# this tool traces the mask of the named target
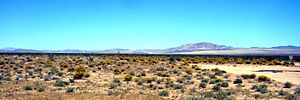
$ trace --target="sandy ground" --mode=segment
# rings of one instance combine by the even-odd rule
[[[255,71],[262,70],[295,70],[300,71],[300,67],[298,66],[294,67],[278,66],[273,66],[255,65],[237,65],[227,64],[223,65],[205,64],[198,64],[198,66],[200,66],[204,69],[206,69],[219,68],[219,69],[227,71],[228,73],[237,74],[235,75],[244,74],[251,74],[253,73],[257,75],[263,75],[267,76],[276,81],[282,82],[286,82],[288,81],[293,83],[294,84],[300,85],[300,72],[279,72],[275,73],[271,72],[257,72]],[[299,63],[296,64],[299,65]]]

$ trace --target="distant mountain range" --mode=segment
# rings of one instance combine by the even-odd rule
[[[81,50],[75,49],[55,50],[37,50],[31,49],[11,48],[4,48],[0,49],[1,54],[2,53],[119,53],[140,54],[300,54],[300,46],[294,46],[290,45],[286,46],[279,46],[267,48],[266,47],[262,48],[258,47],[244,48],[237,48],[229,46],[221,45],[210,43],[205,42],[201,42],[199,43],[185,44],[180,46],[171,48],[163,49],[145,49],[133,50],[117,48],[113,49],[101,50]]]

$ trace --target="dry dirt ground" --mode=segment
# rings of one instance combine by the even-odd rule
[[[208,69],[219,68],[219,69],[227,71],[228,73],[237,74],[235,75],[245,74],[249,74],[264,75],[270,77],[270,78],[280,82],[287,82],[287,81],[300,85],[300,68],[299,63],[296,63],[296,66],[293,67],[281,66],[276,65],[276,66],[257,65],[253,65],[239,64],[238,65],[230,64],[217,65],[213,64],[198,64],[198,65],[203,67],[201,68]],[[260,70],[273,70],[284,71],[282,72],[257,72]],[[297,72],[289,72],[291,71],[299,71]]]

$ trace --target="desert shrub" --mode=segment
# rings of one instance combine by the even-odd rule
[[[212,69],[210,70],[212,71],[219,71],[219,68],[214,68]]]
[[[298,100],[298,97],[295,95],[291,94],[287,94],[285,98],[287,100]]]
[[[90,77],[90,74],[86,72],[84,74],[85,79],[86,78]]]
[[[149,84],[148,88],[154,90],[158,87],[154,84]]]
[[[34,71],[41,72],[42,72],[42,68],[38,67],[34,69]]]
[[[114,68],[116,69],[113,69],[114,74],[121,74],[122,72],[123,71],[119,68]]]
[[[227,82],[221,82],[220,85],[222,87],[228,87],[229,85],[229,83]]]
[[[115,83],[120,83],[122,81],[118,78],[114,78],[113,81]]]
[[[28,70],[33,68],[31,66],[27,66],[23,69]]]
[[[37,85],[35,89],[39,92],[43,92],[45,89],[45,87],[40,85],[38,87]]]
[[[162,72],[161,72],[157,74],[158,76],[165,77],[169,77],[169,74]]]
[[[255,74],[250,74],[250,78],[252,79],[256,78],[257,75]]]
[[[207,75],[210,77],[208,78],[215,79],[216,77],[216,75],[212,74]]]
[[[218,78],[214,80],[217,82],[223,82],[223,79],[222,78]]]
[[[130,71],[129,74],[133,76],[135,76],[135,73],[132,71]]]
[[[59,72],[59,69],[55,67],[52,67],[50,70],[49,74],[55,74]]]
[[[77,67],[76,66],[75,71],[80,72],[85,72],[87,68],[82,66],[78,66],[80,67]]]
[[[159,92],[159,96],[169,96],[169,92],[165,90]]]
[[[51,77],[51,75],[46,75],[48,76],[44,76],[44,81],[50,81]]]
[[[85,75],[84,74],[86,73],[82,72],[75,72],[73,76],[74,79],[82,79]]]
[[[124,78],[125,81],[131,81],[133,77],[133,76],[129,74],[127,74]]]
[[[118,84],[114,83],[111,83],[109,89],[114,89],[118,87]]]
[[[207,83],[201,82],[199,85],[200,88],[206,88],[207,87]]]
[[[75,68],[70,66],[67,68],[68,72],[74,72],[75,70]]]
[[[66,94],[67,93],[75,92],[76,89],[74,88],[67,88],[66,90]]]
[[[25,90],[33,90],[33,89],[31,85],[27,85],[22,88]]]
[[[62,77],[64,73],[62,72],[58,72],[57,75],[61,77]]]
[[[154,81],[154,78],[150,77],[146,77],[148,78],[144,78],[143,80],[148,83],[152,83],[150,82]]]
[[[240,76],[244,78],[242,79],[254,79],[256,76],[256,74],[243,74]]]
[[[190,69],[188,69],[184,71],[188,74],[192,74],[192,70]]]
[[[198,90],[196,88],[192,88],[191,87],[190,92],[194,93]]]
[[[122,94],[122,92],[120,91],[114,90],[110,90],[112,91],[108,91],[108,95],[112,95],[116,96]]]
[[[61,67],[66,68],[70,67],[69,66],[69,64],[65,63],[61,65]]]
[[[156,83],[159,84],[164,81],[162,79],[158,79],[157,78]]]
[[[226,91],[228,95],[235,94],[237,92],[233,89],[230,89]]]
[[[72,78],[70,78],[69,81],[69,83],[75,83],[75,80]]]
[[[253,94],[252,96],[256,99],[260,98],[261,96],[261,94]]]
[[[294,91],[295,94],[300,95],[300,87],[297,87]]]
[[[176,80],[178,81],[176,82],[180,83],[184,83],[188,80],[185,78],[180,78]]]
[[[163,67],[159,67],[154,70],[156,71],[167,71],[167,69]]]
[[[217,85],[214,85],[212,89],[213,91],[217,91],[221,90],[221,89],[220,85],[216,84]]]
[[[258,81],[262,82],[266,81],[270,81],[271,79],[268,77],[263,75],[259,75],[261,76],[258,76]]]
[[[144,80],[140,79],[140,80],[135,82],[137,82],[137,85],[142,85],[146,82]]]
[[[236,84],[240,84],[243,83],[242,79],[237,79],[232,83]]]
[[[208,92],[204,92],[203,94],[205,98],[209,98],[214,96],[214,93],[211,91],[206,91]]]
[[[196,82],[192,80],[188,80],[187,83],[187,85],[191,85],[195,83]]]
[[[227,97],[227,93],[222,91],[218,92],[217,92],[214,97],[215,99],[220,100],[225,100]]]
[[[146,74],[143,70],[141,73],[141,76],[146,76]]]
[[[167,84],[166,82],[165,87],[168,88],[174,87],[174,83],[172,82],[168,83]]]
[[[183,85],[177,84],[175,84],[174,87],[176,89],[183,89]]]
[[[54,85],[54,86],[63,87],[69,85],[69,83],[61,80],[57,80]]]
[[[204,79],[202,80],[201,81],[201,82],[208,83],[209,79]]]
[[[266,93],[270,90],[268,90],[268,86],[264,84],[260,85],[256,88],[257,93],[258,92],[262,93]]]
[[[288,94],[288,92],[284,91],[281,89],[278,93],[279,96],[284,96]]]
[[[286,82],[285,84],[284,82],[284,88],[290,88],[294,85],[290,82]]]

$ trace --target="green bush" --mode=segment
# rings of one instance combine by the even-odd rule
[[[224,82],[220,83],[220,86],[223,87],[228,87],[229,85],[229,83],[227,82]]]
[[[33,90],[33,89],[31,85],[27,85],[22,88],[25,90]]]
[[[59,72],[59,69],[55,67],[53,67],[51,68],[49,73],[51,74],[55,74]]]
[[[292,94],[287,94],[289,95],[286,95],[285,99],[288,100],[298,100],[298,97],[296,95]]]
[[[214,96],[214,93],[211,91],[207,91],[209,92],[204,92],[203,94],[205,98],[209,98]]]
[[[220,91],[222,92],[217,92],[215,95],[215,99],[220,100],[226,100],[226,99],[228,96],[226,92]]]
[[[75,80],[71,78],[69,79],[69,83],[75,83]]]
[[[63,87],[69,85],[69,83],[61,80],[57,80],[54,85],[54,86]]]
[[[234,82],[234,84],[239,84],[243,83],[242,79],[236,79]]]
[[[111,83],[110,86],[109,90],[110,89],[114,89],[118,87],[118,84],[114,83]]]
[[[67,88],[66,91],[67,93],[74,92],[75,92],[75,88]]]
[[[214,85],[212,89],[212,90],[217,91],[221,90],[221,89],[220,85],[216,84],[218,85]]]
[[[43,92],[45,89],[45,87],[41,85],[39,85],[34,88],[39,92]]]
[[[285,82],[287,83],[284,83],[284,88],[290,88],[294,85],[293,84],[289,82]]]
[[[160,92],[159,91],[159,96],[169,96],[169,92],[165,90],[164,90]]]
[[[206,88],[207,87],[207,83],[201,82],[199,86],[201,88]]]
[[[256,88],[257,93],[258,92],[262,93],[266,93],[270,90],[268,90],[268,86],[264,84],[260,85]]]
[[[281,89],[278,93],[278,95],[283,96],[287,95],[289,93],[285,91],[284,91]]]

